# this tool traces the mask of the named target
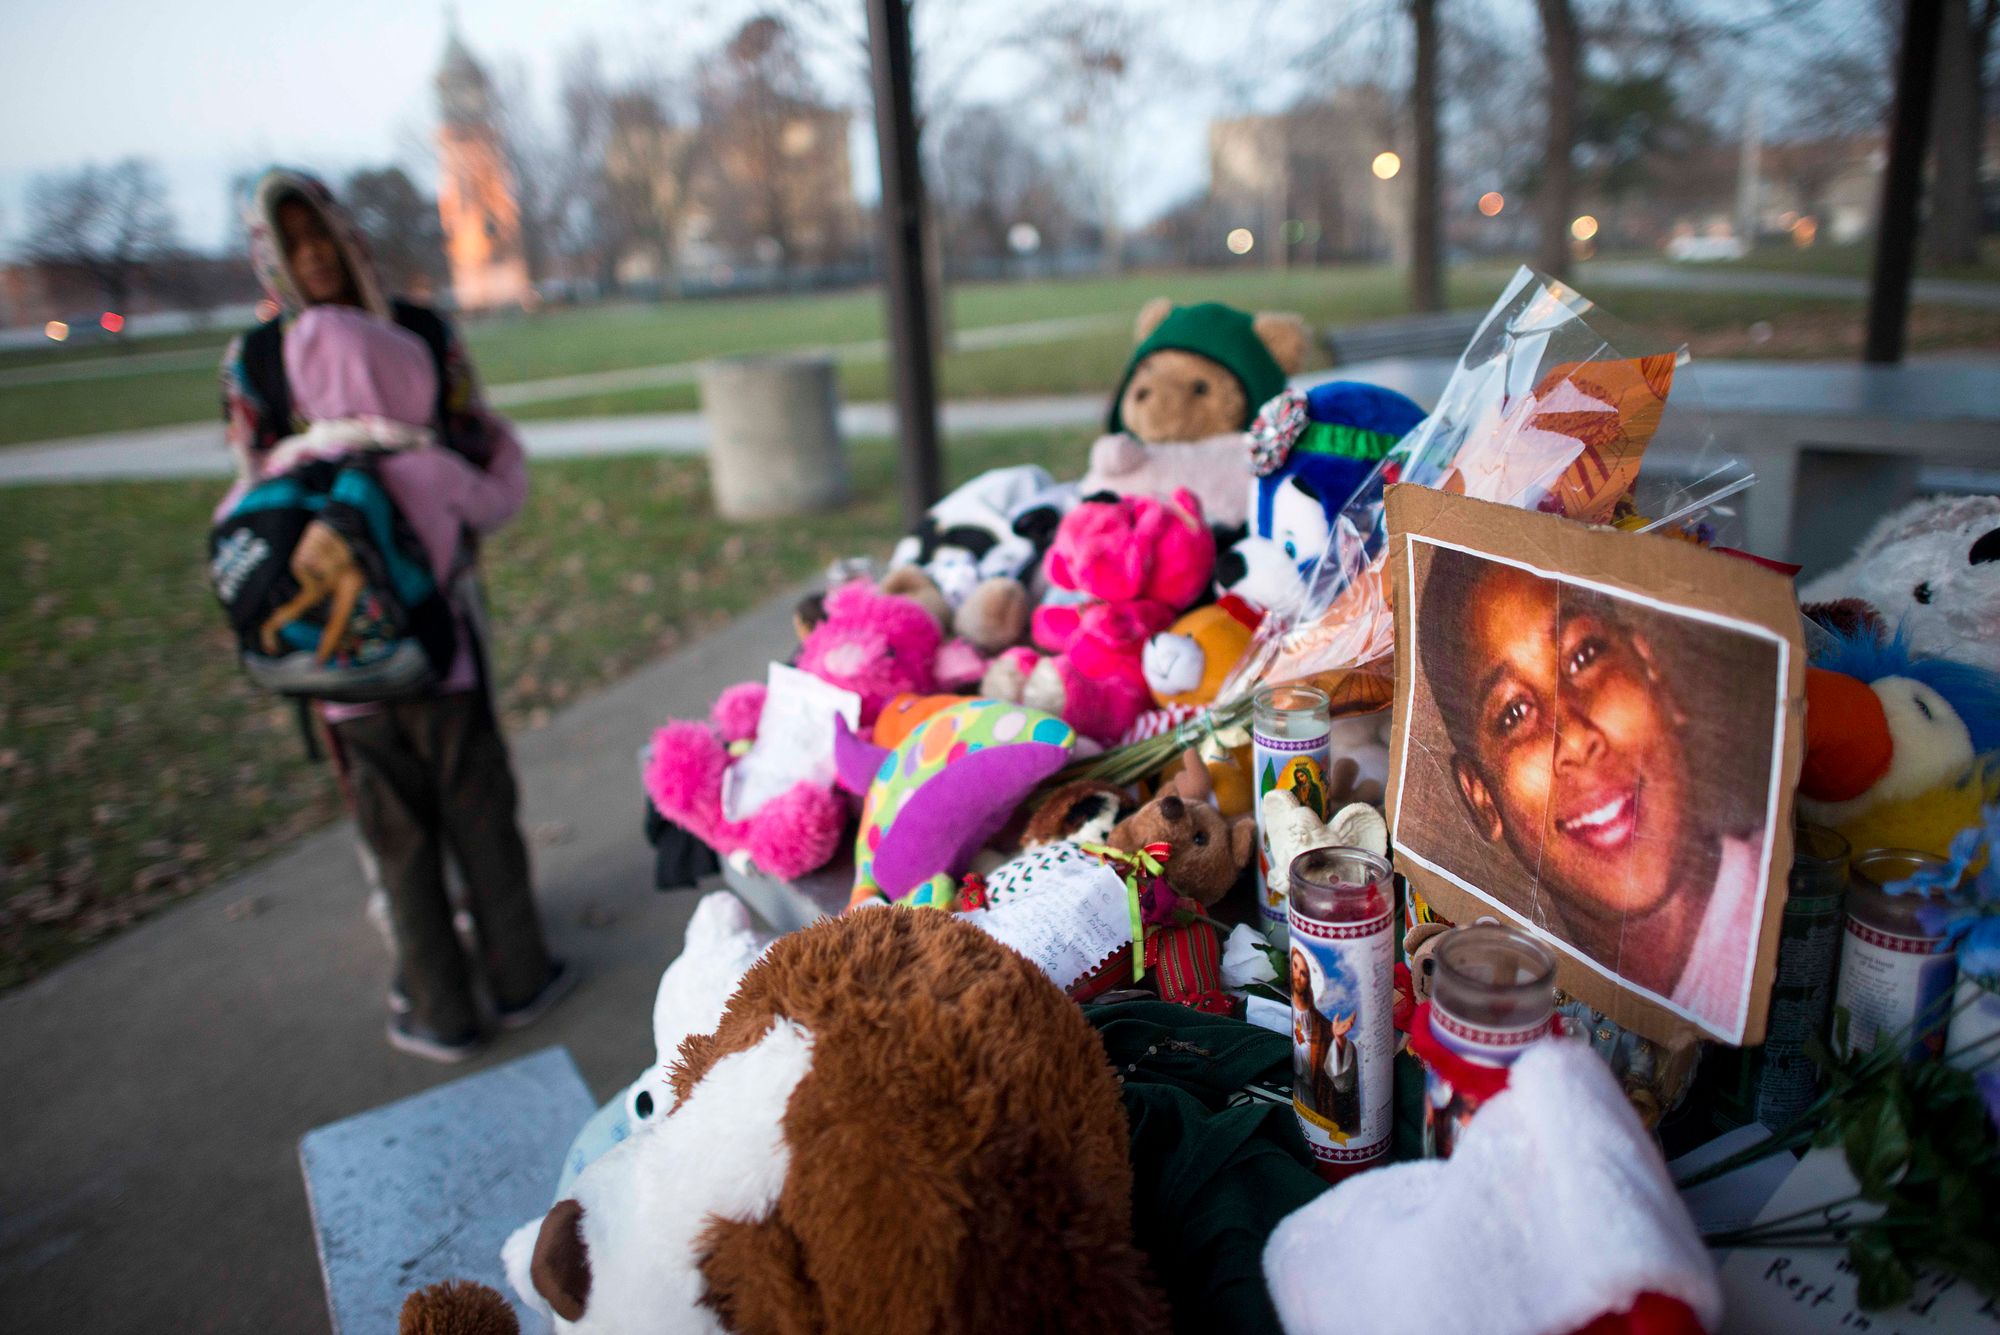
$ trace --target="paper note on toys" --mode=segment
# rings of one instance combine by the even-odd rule
[[[1058,987],[1067,990],[1131,943],[1130,899],[1121,875],[1071,842],[1062,841],[1025,853],[996,870],[988,879],[989,907],[965,913],[965,918],[1038,965]]]
[[[722,799],[724,814],[731,821],[747,820],[766,804],[802,782],[825,788],[834,782],[836,771],[834,759],[835,718],[844,719],[851,729],[859,726],[861,697],[796,668],[773,663],[767,678],[767,692],[756,739],[750,750],[724,773]]]
[[[1558,986],[1628,1028],[1664,1042],[1691,1029],[1733,1045],[1762,1041],[1791,849],[1791,801],[1802,744],[1803,647],[1789,579],[1748,562],[1670,538],[1624,533],[1410,485],[1388,492],[1389,564],[1396,613],[1396,695],[1388,809],[1398,867],[1448,921],[1497,917],[1544,939],[1559,955]]]
[[[1871,1332],[1875,1335],[1915,1335],[1919,1332],[2000,1332],[2000,1300],[1989,1298],[1968,1282],[1944,1272],[1918,1270],[1911,1300],[1885,1309],[1867,1310],[1859,1306],[1855,1271],[1844,1248],[1740,1248],[1731,1252],[1721,1269],[1726,1313],[1722,1335],[1761,1335],[1765,1332]],[[1881,1206],[1856,1200],[1827,1211],[1814,1208],[1854,1196],[1858,1188],[1838,1147],[1815,1149],[1802,1158],[1759,1216],[1760,1223],[1797,1217],[1801,1228],[1820,1223],[1860,1222],[1880,1212]]]

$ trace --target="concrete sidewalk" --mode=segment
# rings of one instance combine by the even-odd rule
[[[223,445],[220,423],[154,428],[0,448],[0,486],[60,482],[229,477],[235,465]],[[538,459],[645,453],[698,454],[707,448],[707,424],[699,411],[515,422],[529,456]],[[1105,411],[1104,395],[1087,394],[948,402],[942,406],[943,429],[948,432],[967,433],[1050,427],[1100,428]],[[848,403],[840,408],[841,431],[851,439],[893,435],[896,415],[890,402]]]
[[[582,969],[581,989],[534,1029],[505,1036],[478,1062],[447,1068],[392,1052],[383,1038],[388,954],[368,920],[349,826],[335,827],[0,1000],[0,1327],[10,1332],[319,1332],[329,1327],[296,1149],[306,1130],[552,1044],[567,1044],[600,1100],[630,1081],[653,1057],[649,1010],[662,968],[676,955],[695,894],[654,892],[634,754],[665,718],[703,716],[723,686],[755,676],[793,641],[788,596],[559,715],[549,727],[516,738],[515,752],[552,948]]]

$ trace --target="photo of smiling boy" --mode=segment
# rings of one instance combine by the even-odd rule
[[[1439,763],[1411,767],[1404,803],[1420,816],[1399,825],[1398,840],[1473,893],[1718,1034],[1740,1032],[1762,910],[1759,888],[1780,656],[1768,639],[1453,547],[1412,543],[1418,597],[1413,619],[1421,686],[1413,695],[1412,735]]]

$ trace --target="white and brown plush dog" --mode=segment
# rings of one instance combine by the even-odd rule
[[[779,940],[745,977],[714,1032],[686,1039],[673,1075],[674,1106],[597,1159],[543,1219],[533,1250],[531,1302],[548,1305],[560,1331],[878,1332],[882,1335],[1062,1329],[1166,1331],[1168,1315],[1132,1237],[1127,1130],[1117,1085],[1097,1037],[1076,1007],[1031,964],[972,926],[940,912],[866,910],[823,922]],[[493,1296],[477,1287],[412,1295],[405,1329],[474,1335],[507,1329],[472,1306]]]

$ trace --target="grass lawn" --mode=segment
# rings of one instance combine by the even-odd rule
[[[466,332],[484,378],[496,384],[785,348],[863,342],[883,336],[880,295],[870,290],[789,297],[753,297],[568,309],[469,322]],[[1406,309],[1402,275],[1384,265],[1277,270],[1255,267],[1137,273],[1105,278],[953,286],[950,296],[953,329],[964,330],[1078,315],[1130,316],[1153,294],[1300,312],[1316,327],[1391,317]],[[1859,301],[1724,293],[1673,293],[1611,288],[1592,283],[1587,266],[1579,280],[1586,291],[1656,344],[1690,343],[1697,356],[1830,357],[1858,352],[1863,311]],[[203,420],[216,414],[216,386],[212,365],[40,384],[7,383],[15,371],[29,375],[59,355],[36,349],[0,355],[0,446],[55,437]],[[942,394],[954,398],[1107,391],[1130,348],[1129,334],[1116,325],[1101,333],[1034,344],[946,353],[940,372]],[[695,409],[698,390],[688,384],[592,394],[517,406],[516,417],[549,418]],[[2000,316],[1948,307],[1918,307],[1913,314],[1913,347],[2000,347]],[[1453,306],[1476,309],[1490,303],[1510,269],[1499,265],[1454,269],[1448,293]],[[888,366],[863,359],[842,366],[843,393],[851,402],[889,398]],[[220,351],[227,336],[195,334],[134,344],[134,351]],[[95,344],[60,356],[63,365],[114,360],[120,350]],[[1768,339],[1752,328],[1772,325]]]
[[[9,597],[0,599],[0,987],[15,986],[97,940],[248,865],[336,815],[339,803],[328,768],[305,760],[291,707],[244,684],[205,579],[202,537],[218,486],[208,481],[54,486],[14,492],[0,511],[0,565],[12,572]],[[553,709],[708,630],[840,556],[885,549],[899,531],[890,445],[870,440],[853,448],[857,501],[839,514],[760,524],[725,524],[711,514],[701,461],[642,457],[538,463],[529,507],[487,550],[503,707],[514,726],[539,726]],[[948,469],[953,484],[987,467],[1030,461],[1073,472],[1081,446],[1072,431],[969,437],[948,442]]]

